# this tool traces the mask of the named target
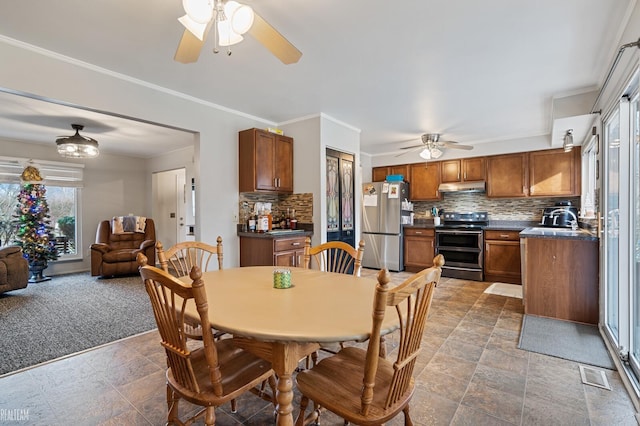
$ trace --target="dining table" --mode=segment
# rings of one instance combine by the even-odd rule
[[[276,403],[276,425],[293,425],[293,376],[301,359],[319,349],[321,344],[352,341],[364,341],[369,338],[372,325],[372,311],[377,279],[294,267],[290,268],[291,288],[274,288],[274,273],[281,268],[270,266],[229,268],[204,272],[203,277],[207,296],[209,321],[214,329],[230,333],[239,346],[270,362],[277,376]],[[387,334],[398,328],[398,316],[386,314],[381,329],[381,334]],[[195,306],[188,304],[185,313],[199,319]],[[184,281],[190,283],[189,277],[183,277]]]

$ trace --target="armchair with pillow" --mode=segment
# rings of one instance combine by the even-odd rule
[[[153,219],[136,216],[120,216],[112,219],[103,221],[99,224],[96,235],[96,242],[91,245],[91,275],[106,277],[139,273],[136,258],[138,253],[144,254],[148,259],[149,265],[155,265],[155,249],[156,237]]]
[[[13,290],[21,289],[27,287],[29,276],[28,262],[23,256],[22,249],[18,246],[9,246],[0,249],[0,293]]]

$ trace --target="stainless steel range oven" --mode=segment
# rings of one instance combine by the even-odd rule
[[[479,212],[459,213],[455,212],[444,214],[442,225],[436,227],[436,253],[444,255],[445,263],[442,269],[442,276],[479,281],[483,281],[483,229],[488,223],[488,212]]]

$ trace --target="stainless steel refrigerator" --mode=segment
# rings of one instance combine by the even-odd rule
[[[404,271],[403,252],[403,223],[408,223],[408,218],[412,212],[408,210],[402,210],[407,203],[402,204],[409,198],[409,191],[408,184],[401,182],[375,182],[363,184],[363,210],[362,233],[365,244],[362,266],[377,269],[386,268],[391,271]]]

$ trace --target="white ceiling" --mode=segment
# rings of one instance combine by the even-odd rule
[[[3,2],[0,8],[0,35],[42,48],[277,123],[322,112],[361,130],[361,150],[371,154],[390,153],[415,142],[423,132],[439,132],[447,139],[470,145],[551,134],[552,98],[598,89],[620,44],[631,40],[618,40],[635,0],[539,0],[532,2],[505,0],[421,0],[394,2],[378,0],[249,0],[245,1],[304,53],[299,63],[285,66],[250,36],[232,48],[233,55],[213,54],[211,40],[206,44],[198,63],[186,65],[172,61],[183,28],[176,19],[184,13],[180,0],[114,0],[98,2],[82,0],[24,1]],[[98,113],[0,92],[0,136],[51,144],[58,135],[72,135],[71,123],[85,124],[85,134],[98,140],[103,151],[146,156],[151,142],[155,152],[179,148],[192,142],[192,134]]]

